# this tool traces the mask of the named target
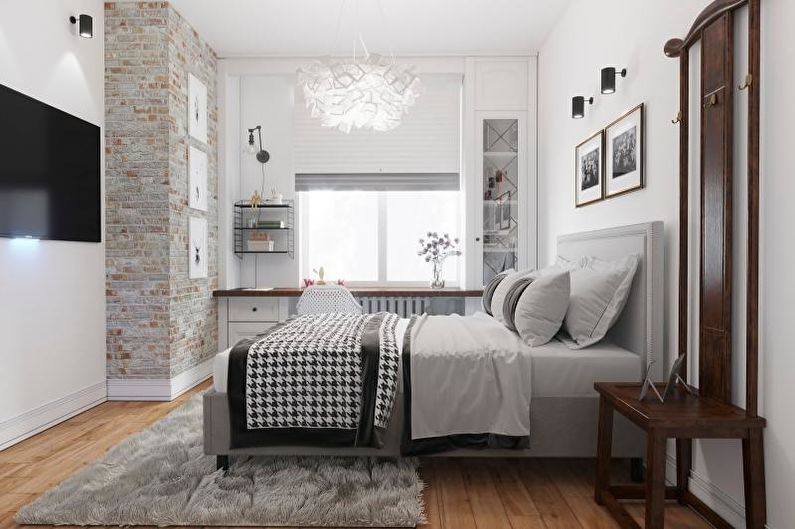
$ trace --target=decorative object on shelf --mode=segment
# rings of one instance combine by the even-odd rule
[[[208,161],[206,153],[191,145],[188,154],[189,178],[189,193],[188,203],[189,207],[207,212],[208,207],[207,184],[207,165]]]
[[[605,163],[605,194],[606,198],[641,189],[645,186],[644,176],[644,104],[642,103],[608,125],[605,131],[606,150]]]
[[[488,185],[487,183],[488,188],[484,195],[484,200],[492,200],[494,195],[494,191],[496,187],[496,181],[494,177],[488,177]]]
[[[345,280],[343,279],[337,279],[336,283],[340,286],[345,286]]]
[[[253,232],[249,237],[247,244],[248,250],[254,252],[274,252],[275,243],[270,234],[262,232]]]
[[[324,279],[325,275],[325,271],[323,266],[322,266],[318,268],[320,269],[313,269],[313,271],[318,277],[317,281],[316,282],[317,285],[324,285],[327,283]]]
[[[651,362],[647,368],[647,372],[638,398],[641,401],[645,399],[650,389],[656,395],[660,402],[664,403],[672,394],[676,386],[681,385],[691,396],[696,394],[681,376],[682,368],[685,361],[686,355],[682,354],[677,358],[671,368],[663,394],[660,394],[653,381],[650,374],[654,361]]]
[[[509,190],[496,198],[495,219],[495,228],[499,230],[509,230],[511,226],[511,200],[512,194]]]
[[[603,173],[604,131],[599,131],[576,147],[575,152],[575,203],[577,207],[603,200]]]
[[[627,74],[627,70],[625,67],[619,71],[614,67],[606,67],[601,69],[601,94],[613,94],[616,90],[616,80],[618,76],[625,78]]]
[[[317,61],[307,67],[298,69],[298,84],[302,86],[307,105],[313,117],[320,119],[323,126],[335,128],[348,134],[353,127],[387,132],[399,126],[403,116],[419,96],[419,80],[412,65],[397,63],[393,54],[388,58],[368,51],[360,31],[355,31],[352,57],[347,59]],[[345,6],[342,1],[337,25],[338,31]],[[376,4],[383,22],[384,17],[379,0]]]
[[[264,203],[268,205],[283,205],[283,194],[277,192],[277,188],[271,188],[271,193],[269,197],[265,198]]]
[[[585,115],[585,104],[587,101],[589,105],[593,105],[594,100],[593,96],[586,99],[584,96],[576,96],[572,98],[572,119],[582,119]]]
[[[315,280],[311,278],[305,278],[303,279],[304,287],[308,287],[313,285],[315,284]]]
[[[427,232],[427,239],[423,238],[419,239],[420,249],[417,254],[424,258],[426,262],[432,263],[433,267],[433,273],[432,280],[430,284],[430,288],[444,288],[445,284],[443,277],[443,265],[445,260],[449,257],[462,255],[462,251],[458,247],[460,240],[456,238],[451,239],[448,233],[440,236],[435,232]]]
[[[71,24],[78,26],[78,33],[80,37],[87,38],[93,38],[93,19],[90,15],[84,14],[80,14],[79,17],[70,16],[69,20]]]
[[[189,231],[188,235],[189,243],[189,279],[202,278],[206,278],[208,274],[207,231],[207,220],[203,218],[189,217]]]
[[[197,77],[189,73],[188,76],[188,131],[190,136],[201,142],[206,144],[207,140],[207,88]]]
[[[258,208],[260,205],[262,201],[262,197],[259,191],[260,190],[255,190],[252,194],[249,200],[249,202],[252,208]]]

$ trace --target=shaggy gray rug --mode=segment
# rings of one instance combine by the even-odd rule
[[[215,458],[204,455],[202,447],[201,395],[196,397],[152,426],[117,445],[106,456],[47,492],[17,513],[16,521],[21,524],[72,525],[112,525],[335,526],[377,526],[412,527],[424,521],[421,493],[424,486],[417,473],[417,460],[410,459],[283,457],[234,458],[228,474],[215,470]]]

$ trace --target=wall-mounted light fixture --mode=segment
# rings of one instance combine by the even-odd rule
[[[262,148],[261,127],[262,126],[258,125],[256,127],[248,129],[248,145],[246,150],[249,154],[254,155],[259,162],[263,164],[267,163],[270,158],[270,154]],[[254,133],[256,130],[259,142],[258,147],[255,142]]]
[[[572,119],[580,119],[584,117],[585,113],[585,102],[587,101],[589,105],[592,105],[595,99],[592,97],[586,99],[584,96],[576,96],[572,98]]]
[[[89,15],[84,14],[80,14],[78,18],[72,15],[69,19],[72,24],[78,24],[78,33],[81,37],[86,38],[93,38],[93,18]]]
[[[606,67],[601,70],[601,94],[613,94],[616,90],[616,79],[618,76],[625,78],[627,74],[627,70],[625,67],[619,71],[614,67]]]

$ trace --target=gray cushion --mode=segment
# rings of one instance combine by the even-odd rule
[[[511,269],[502,272],[493,277],[484,288],[482,299],[482,308],[487,314],[492,315],[492,299],[495,291],[500,282],[509,274],[515,270]]]
[[[563,327],[570,337],[561,337],[566,345],[573,349],[583,348],[602,340],[612,326],[617,320],[626,303],[638,263],[638,256],[634,255],[617,261],[604,261],[593,258],[588,258],[584,267],[571,272],[571,296]]]
[[[502,310],[509,291],[514,284],[523,278],[528,277],[532,274],[532,270],[522,270],[510,273],[498,284],[492,297],[492,301],[491,305],[492,309],[492,316],[505,325],[505,318]]]
[[[509,290],[503,305],[503,317],[505,326],[513,331],[517,330],[514,320],[516,307],[522,294],[534,280],[533,276],[521,279],[515,283]]]
[[[542,345],[548,342],[558,333],[568,308],[570,293],[570,271],[564,271],[557,273],[549,273],[536,278],[522,290],[514,309],[512,319],[515,329],[526,344],[534,347]]]

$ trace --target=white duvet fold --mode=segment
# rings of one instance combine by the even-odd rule
[[[413,439],[419,439],[459,434],[475,434],[490,433],[511,436],[528,436],[530,429],[531,372],[531,355],[518,336],[508,331],[501,323],[485,315],[465,316],[423,316],[413,325],[411,333],[411,430]]]

